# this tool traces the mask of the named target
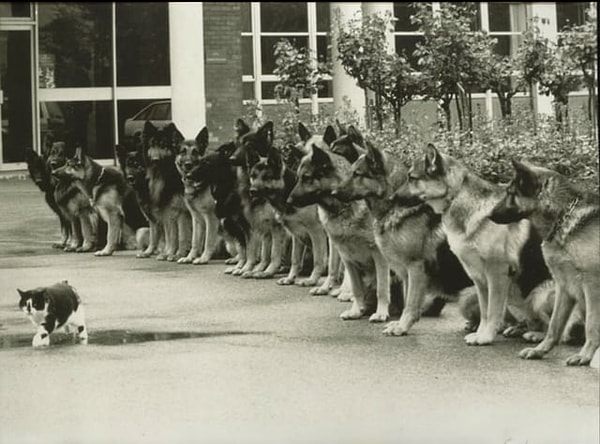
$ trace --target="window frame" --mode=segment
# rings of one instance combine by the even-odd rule
[[[253,58],[253,75],[242,75],[242,83],[253,83],[254,99],[243,99],[242,102],[245,105],[255,102],[261,105],[271,105],[280,104],[282,101],[275,99],[263,99],[262,90],[262,86],[263,82],[278,82],[278,77],[274,74],[263,74],[262,69],[262,52],[261,41],[262,37],[307,37],[308,41],[308,48],[311,53],[317,54],[317,43],[318,37],[327,37],[329,33],[325,31],[317,31],[317,11],[316,2],[305,2],[307,9],[307,31],[281,32],[262,32],[260,10],[261,2],[250,2],[250,11],[251,31],[241,31],[241,37],[246,38],[250,37],[252,40]],[[318,108],[318,104],[323,103],[333,103],[333,97],[319,97],[315,94],[308,98],[303,98],[299,100],[300,104],[311,104],[313,108]],[[328,76],[327,81],[331,81],[331,76]]]

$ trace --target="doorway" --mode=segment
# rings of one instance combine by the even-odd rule
[[[32,34],[31,29],[8,28],[0,25],[0,112],[2,136],[0,142],[0,165],[14,163],[24,162],[25,156],[25,148],[34,148],[34,143],[32,93],[33,89],[32,74]]]

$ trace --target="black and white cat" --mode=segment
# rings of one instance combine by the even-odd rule
[[[37,331],[32,342],[33,347],[46,347],[50,345],[50,335],[54,330],[62,328],[68,333],[72,331],[82,345],[88,343],[88,335],[85,323],[83,306],[80,298],[75,289],[65,281],[61,282],[47,287],[39,287],[28,291],[17,290],[21,297],[19,306],[37,328]]]

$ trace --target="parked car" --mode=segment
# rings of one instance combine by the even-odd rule
[[[140,137],[143,132],[144,126],[146,121],[150,121],[154,125],[158,127],[165,127],[172,121],[171,108],[171,104],[170,100],[163,100],[154,102],[144,107],[132,117],[125,120],[124,127],[124,136],[127,138],[135,138]]]

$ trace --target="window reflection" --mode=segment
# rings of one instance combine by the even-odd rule
[[[11,17],[31,17],[31,2],[0,2],[0,18]]]
[[[116,38],[117,60],[117,86],[170,85],[168,14],[168,3],[144,3],[142,7],[139,3],[116,3]]]
[[[40,102],[40,117],[42,141],[48,132],[52,132],[57,138],[71,137],[86,150],[91,157],[98,159],[114,158],[113,116],[112,105],[111,101],[87,101],[85,102]]]
[[[40,88],[67,87],[111,86],[111,48],[112,12],[110,3],[39,3],[39,25],[40,69],[42,75],[40,81]]]
[[[152,121],[155,126],[162,127],[168,125],[171,121],[171,104],[170,100],[123,100],[118,102],[118,116],[119,140],[127,143],[141,137],[146,120]]]

